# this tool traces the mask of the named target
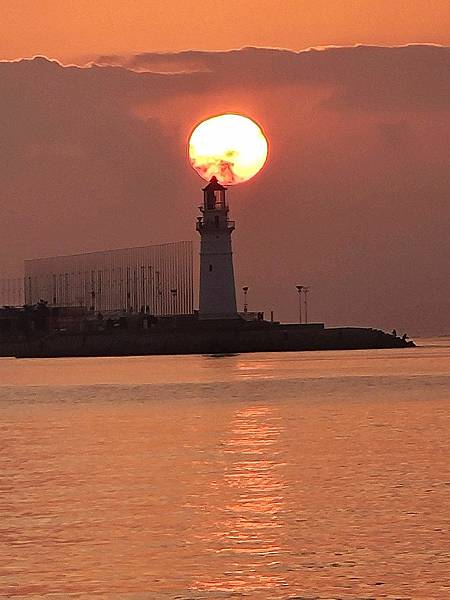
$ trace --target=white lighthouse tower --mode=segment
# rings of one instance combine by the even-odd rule
[[[203,204],[200,208],[202,215],[197,218],[196,228],[201,237],[200,262],[200,278],[199,315],[200,319],[226,319],[238,318],[237,312],[231,238],[235,223],[227,218],[229,210],[226,199],[226,188],[218,183],[217,178],[213,176],[207,186],[203,189],[204,195]]]

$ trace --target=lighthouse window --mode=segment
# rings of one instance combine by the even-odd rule
[[[218,228],[219,226],[219,216],[216,215],[215,218],[215,227]]]
[[[213,269],[213,267],[211,263],[209,266],[209,271],[211,272]]]

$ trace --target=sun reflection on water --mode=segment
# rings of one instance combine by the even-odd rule
[[[224,471],[216,482],[217,491],[223,497],[222,518],[217,524],[210,541],[210,551],[222,557],[226,556],[226,571],[217,573],[215,577],[194,581],[193,589],[211,592],[235,592],[246,593],[258,590],[272,591],[285,589],[287,585],[285,574],[281,574],[281,556],[287,552],[284,541],[286,528],[285,519],[284,493],[286,484],[283,478],[283,452],[280,437],[282,430],[282,418],[271,405],[256,405],[242,408],[235,413],[228,435],[221,444],[221,457]]]

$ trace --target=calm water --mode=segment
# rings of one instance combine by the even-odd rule
[[[218,358],[197,356],[94,359],[0,360],[0,598],[155,599],[364,599],[379,598],[450,599],[450,339],[443,339],[421,348],[402,350],[242,355]]]

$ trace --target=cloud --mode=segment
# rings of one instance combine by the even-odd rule
[[[335,92],[329,100],[332,108],[397,109],[408,107],[438,108],[450,111],[450,48],[433,45],[409,45],[400,47],[378,47],[374,46],[334,47],[296,52],[288,50],[253,48],[220,52],[188,51],[170,54],[154,53],[143,53],[129,57],[109,56],[99,57],[97,62],[103,66],[114,65],[141,72],[175,74],[210,73],[204,80],[207,85],[233,85],[244,79],[253,85],[285,84],[334,86]]]
[[[267,165],[255,179],[230,190],[233,216],[237,221],[235,241],[238,282],[250,286],[249,299],[259,309],[275,308],[279,317],[294,318],[296,311],[295,283],[312,284],[311,314],[330,323],[370,324],[414,331],[422,321],[426,331],[441,331],[448,323],[448,284],[450,169],[450,48],[434,46],[407,46],[396,48],[360,47],[297,51],[249,48],[226,52],[147,53],[131,57],[102,57],[87,67],[65,66],[43,58],[0,63],[0,194],[3,217],[0,224],[2,270],[10,270],[25,257],[92,250],[182,239],[195,239],[193,231],[202,182],[186,162],[186,138],[199,119],[222,112],[241,112],[257,119],[269,137],[270,153]]]

